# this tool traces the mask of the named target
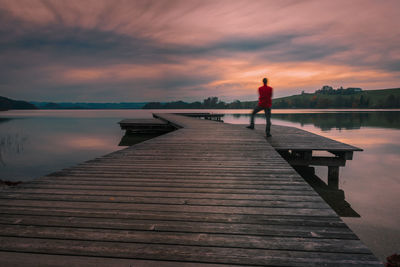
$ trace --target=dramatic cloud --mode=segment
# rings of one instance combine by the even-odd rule
[[[303,91],[312,91],[327,83],[333,86],[354,86],[368,89],[398,87],[400,80],[400,32],[397,21],[400,14],[400,2],[387,0],[383,2],[363,0],[355,1],[194,1],[187,0],[177,1],[104,1],[0,0],[0,95],[28,100],[73,101],[134,101],[201,100],[209,96],[218,96],[227,101],[254,99],[257,87],[264,76],[268,76],[277,96],[289,95]]]

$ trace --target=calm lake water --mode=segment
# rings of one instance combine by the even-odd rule
[[[362,148],[364,152],[355,152],[353,160],[347,162],[345,167],[340,168],[340,189],[344,191],[345,199],[361,217],[342,217],[345,221],[368,247],[383,261],[385,257],[400,251],[400,210],[399,206],[400,192],[400,111],[349,110],[273,110],[272,123],[296,127]],[[123,148],[118,145],[124,133],[117,123],[124,118],[151,118],[152,110],[40,110],[36,111],[14,111],[0,112],[0,180],[27,181],[41,176]],[[225,113],[224,121],[228,123],[245,124],[249,121],[249,110],[209,110],[209,112]],[[319,167],[315,173],[326,182],[327,168]],[[266,124],[263,114],[256,117],[256,124]],[[185,110],[158,110],[155,112],[185,112]]]

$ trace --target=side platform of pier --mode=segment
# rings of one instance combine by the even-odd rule
[[[379,261],[338,216],[273,147],[262,135],[240,126],[170,114],[154,114],[157,118],[173,125],[179,125],[180,129],[133,146],[49,175],[15,188],[11,187],[0,192],[0,265],[23,266],[27,264],[41,266],[194,266],[202,265],[211,266],[229,265],[252,266],[381,266]]]

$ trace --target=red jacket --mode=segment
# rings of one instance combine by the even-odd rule
[[[259,94],[259,99],[258,106],[265,108],[270,108],[272,104],[272,96],[273,88],[269,86],[265,85],[264,84],[261,88],[260,86],[258,90]]]

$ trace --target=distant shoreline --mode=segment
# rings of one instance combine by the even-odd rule
[[[335,89],[325,85],[323,88],[312,93],[308,93],[302,92],[301,94],[272,99],[272,108],[275,109],[396,109],[400,108],[400,88],[373,90],[363,90],[359,88]],[[33,110],[37,109],[42,110],[98,110],[102,109],[113,110],[152,109],[252,109],[257,105],[257,101],[244,101],[236,100],[227,104],[216,97],[208,97],[202,101],[188,102],[181,101],[163,102],[132,102],[110,103],[67,102],[43,102],[31,101],[31,102],[16,100],[0,96],[0,111],[9,110]]]
[[[88,108],[84,109],[18,109],[0,110],[0,114],[1,112],[14,111],[47,111],[45,110],[53,111],[57,110],[58,111],[76,111],[83,110],[81,111],[96,110],[100,111],[103,110],[110,110],[108,111],[117,110],[252,110],[252,108],[236,108],[232,109],[214,108],[188,109],[184,108],[157,109],[99,109],[91,109]],[[312,110],[319,111],[317,110],[332,111],[361,111],[359,112],[366,111],[400,111],[400,108],[274,108],[271,110]]]

